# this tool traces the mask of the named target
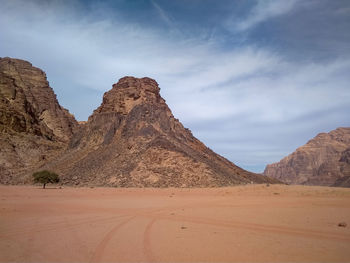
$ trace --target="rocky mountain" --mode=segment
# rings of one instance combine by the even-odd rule
[[[299,148],[294,152],[277,163],[271,164],[267,166],[264,172],[266,176],[272,177],[287,183],[294,184],[316,185],[327,186],[339,186],[350,187],[350,128],[339,128],[328,133],[321,133]]]
[[[56,162],[48,163],[45,167],[59,172],[62,176],[63,182],[84,185],[90,184],[129,187],[169,187],[220,186],[254,182],[259,183],[276,181],[261,175],[245,171],[212,151],[192,135],[191,131],[187,129],[173,116],[164,99],[160,96],[158,84],[154,79],[146,78],[124,77],[109,91],[104,94],[101,106],[97,108],[87,121],[73,137],[70,142],[68,150]]]
[[[109,91],[104,94],[103,101],[86,122],[77,123],[69,113],[59,105],[54,94],[47,81],[44,72],[24,61],[5,58],[1,60],[1,73],[0,77],[1,91],[1,183],[31,182],[31,172],[41,169],[50,169],[60,174],[62,184],[126,187],[187,187],[222,186],[246,183],[273,183],[278,181],[259,174],[255,174],[242,169],[211,150],[193,136],[190,130],[186,129],[172,114],[165,101],[160,95],[160,90],[156,81],[149,78],[124,77]],[[17,162],[22,169],[15,169]]]
[[[41,165],[55,156],[66,147],[68,142],[78,127],[76,120],[68,111],[60,106],[53,91],[50,86],[46,78],[46,74],[41,70],[32,66],[29,62],[17,59],[5,58],[0,58],[0,166],[0,183],[16,182],[20,178],[20,174],[25,172],[30,169]]]

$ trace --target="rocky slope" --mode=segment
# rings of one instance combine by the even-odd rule
[[[160,95],[157,82],[149,78],[124,77],[109,91],[104,94],[102,103],[74,135],[70,142],[69,149],[59,158],[43,167],[60,172],[63,183],[81,185],[104,185],[122,187],[169,187],[220,186],[254,182],[259,183],[277,181],[258,174],[251,173],[240,168],[229,161],[213,152],[193,136],[172,114],[164,100]]]
[[[42,70],[34,67],[28,62],[22,60],[7,58],[0,58],[0,171],[0,183],[17,183],[20,179],[20,175],[46,162],[58,154],[65,148],[78,125],[74,117],[65,109],[60,106],[53,91],[50,87],[45,74]]]
[[[264,172],[265,175],[275,178],[287,183],[294,184],[319,185],[326,186],[339,186],[350,187],[350,128],[339,128],[328,133],[321,133],[304,145],[288,156],[282,159],[280,162],[268,165],[267,166]]]

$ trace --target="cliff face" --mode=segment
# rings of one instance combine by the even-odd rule
[[[264,172],[265,175],[275,178],[287,183],[298,184],[332,186],[345,186],[350,187],[350,180],[348,180],[350,175],[350,128],[339,128],[328,133],[321,133],[287,157],[283,158],[280,162],[268,165],[267,166]]]
[[[220,186],[254,182],[277,182],[264,176],[245,171],[212,151],[199,141],[174,117],[165,102],[160,96],[157,82],[149,78],[124,77],[109,91],[104,94],[103,101],[100,107],[95,110],[88,120],[73,137],[68,150],[56,162],[49,163],[46,167],[58,171],[63,176],[63,182],[84,185],[92,184],[97,185],[136,187],[150,186],[155,187],[167,187]]]
[[[7,58],[0,58],[0,169],[0,182],[4,183],[11,182],[16,182],[17,175],[45,162],[63,149],[70,139],[78,125],[73,116],[65,109],[60,106],[57,101],[56,96],[50,87],[45,74],[42,70],[34,67],[28,62],[22,60]]]

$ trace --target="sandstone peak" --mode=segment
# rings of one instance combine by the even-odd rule
[[[113,88],[121,89],[134,87],[135,88],[140,89],[144,89],[151,92],[155,93],[159,93],[159,87],[157,82],[153,79],[148,77],[138,78],[131,76],[126,76],[122,78],[117,82],[118,83],[113,84]]]
[[[30,62],[25,60],[13,58],[7,57],[2,57],[4,58],[0,58],[2,63],[7,63],[7,64],[20,66],[22,68],[26,68],[32,70],[40,71],[43,75],[46,75],[45,72],[38,68],[34,67],[33,66]]]
[[[124,77],[114,84],[112,89],[104,94],[102,103],[89,118],[86,124],[80,126],[80,131],[75,134],[70,143],[69,150],[56,161],[48,164],[45,168],[56,170],[63,175],[62,182],[80,185],[102,185],[130,187],[142,187],[146,186],[159,187],[169,187],[220,186],[247,183],[279,182],[267,177],[249,172],[242,169],[221,156],[215,153],[193,136],[190,130],[185,128],[172,114],[164,99],[160,96],[157,82],[149,78]]]
[[[159,93],[160,90],[157,82],[150,78],[146,77],[142,78],[137,78],[128,76],[122,78],[115,84],[113,84],[113,88],[109,91],[105,93],[103,97],[103,101],[101,105],[94,113],[102,113],[115,112],[120,113],[125,115],[129,113],[131,109],[140,104],[145,103],[166,103],[161,97]]]

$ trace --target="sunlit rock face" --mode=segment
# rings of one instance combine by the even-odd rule
[[[267,166],[264,172],[265,175],[275,178],[287,183],[294,184],[319,185],[328,186],[343,186],[350,187],[350,128],[339,128],[328,133],[321,133],[304,145],[300,147],[294,152],[277,163],[271,164]]]
[[[18,174],[44,163],[64,149],[75,131],[77,130],[78,124],[75,119],[67,110],[60,106],[53,91],[46,78],[46,74],[41,70],[32,66],[29,62],[17,59],[5,58],[0,58],[0,158],[0,182],[6,183],[17,182]]]

